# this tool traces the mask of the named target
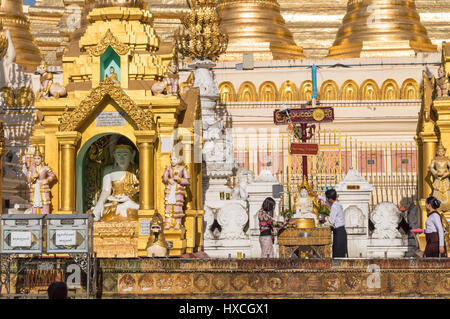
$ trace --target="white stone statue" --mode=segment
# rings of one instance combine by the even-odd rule
[[[0,86],[6,86],[12,88],[14,90],[24,86],[31,86],[31,77],[23,72],[22,67],[15,63],[16,61],[16,51],[12,39],[11,35],[9,30],[5,30],[5,35],[8,40],[8,47],[7,51],[5,55],[1,61],[3,68],[3,78],[0,84]]]
[[[398,225],[402,218],[402,214],[395,204],[388,202],[383,202],[378,204],[372,212],[369,219],[373,222],[375,229],[372,234],[372,238],[379,239],[389,239],[402,238],[401,233],[397,229]]]
[[[301,218],[305,219],[309,218],[314,219],[315,223],[316,228],[317,227],[319,222],[318,218],[314,212],[314,204],[313,199],[309,196],[307,188],[304,186],[302,186],[299,195],[296,196],[295,203],[295,209],[296,213],[291,217],[297,219]]]
[[[247,237],[244,233],[243,229],[248,221],[248,216],[245,204],[245,202],[241,201],[233,201],[220,209],[217,215],[217,221],[222,228],[219,239],[246,239]]]
[[[140,204],[136,203],[139,190],[139,182],[136,176],[130,169],[130,165],[133,161],[135,153],[132,147],[128,145],[116,145],[114,148],[114,158],[115,162],[114,166],[106,167],[102,185],[102,190],[97,203],[93,209],[94,221],[115,219],[124,220],[133,220],[137,219],[137,212]]]
[[[344,214],[345,222],[345,226],[346,228],[355,227],[367,227],[364,222],[364,220],[365,220],[363,211],[357,206],[355,205],[351,205],[345,209]]]
[[[239,167],[237,173],[237,177],[238,181],[231,194],[232,199],[243,200],[247,200],[248,197],[247,186],[253,181],[254,177],[254,173],[241,167]]]

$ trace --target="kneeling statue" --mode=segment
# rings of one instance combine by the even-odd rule
[[[147,245],[147,257],[167,257],[167,243],[165,240],[163,225],[164,223],[162,216],[156,211],[151,221],[150,226],[151,233]]]
[[[114,149],[114,155],[115,165],[106,167],[102,184],[102,190],[97,203],[93,209],[94,221],[121,220],[136,220],[139,206],[136,202],[139,191],[139,182],[135,174],[131,172],[130,165],[134,158],[135,153],[132,147],[128,145],[116,145]]]

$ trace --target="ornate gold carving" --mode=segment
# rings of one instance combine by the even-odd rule
[[[108,29],[105,34],[101,41],[95,46],[93,47],[87,48],[88,53],[92,56],[101,56],[106,50],[110,45],[118,55],[124,55],[126,54],[130,51],[130,47],[127,45],[119,41],[112,33],[110,29]]]
[[[30,87],[24,87],[26,86],[19,88],[16,93],[16,97],[15,102],[16,100],[16,105],[20,107],[32,106],[34,103],[35,99],[35,95],[33,91]]]
[[[236,96],[235,89],[232,83],[227,81],[228,82],[222,82],[219,86],[220,101],[221,103],[234,102],[236,101]]]
[[[419,85],[414,79],[410,78],[404,81],[402,85],[401,92],[401,99],[418,99],[420,98],[419,93]]]
[[[359,95],[359,89],[358,85],[355,81],[351,80],[348,80],[343,83],[341,90],[341,100],[359,100],[360,96]]]
[[[277,90],[276,86],[273,82],[269,81],[266,81],[260,85],[259,92],[259,97],[260,101],[266,101],[264,102],[271,101],[277,101]]]
[[[360,90],[360,95],[362,100],[378,100],[379,98],[379,88],[377,84],[374,80],[370,79],[368,79],[362,83]]]
[[[312,81],[308,80],[302,83],[300,87],[300,100],[303,101],[308,101],[312,99]]]
[[[280,101],[296,101],[298,98],[298,91],[296,86],[294,82],[288,80],[283,83],[280,88]]]
[[[246,81],[240,85],[238,93],[238,101],[241,102],[250,102],[257,101],[257,97],[256,88],[252,82]]]
[[[140,130],[151,130],[155,128],[152,111],[148,109],[142,109],[119,87],[117,87],[113,81],[107,77],[99,86],[92,90],[89,96],[81,102],[79,106],[72,111],[67,110],[62,114],[61,123],[59,126],[60,131],[76,131],[84,121],[92,112],[96,107],[107,95],[113,99],[127,114],[136,124]]]
[[[337,84],[332,80],[326,80],[321,86],[320,95],[320,99],[323,100],[338,100],[339,93],[339,89]]]
[[[398,85],[396,81],[392,79],[388,79],[383,82],[381,90],[382,98],[382,100],[395,100],[399,99],[400,95],[400,91]]]
[[[4,34],[0,34],[0,61],[4,57],[7,51],[9,43],[8,44],[8,40]]]
[[[13,89],[12,89],[8,87],[2,87],[0,90],[0,96],[2,96],[3,100],[4,103],[6,107],[13,107],[15,104],[15,95]]]
[[[221,20],[217,11],[217,2],[214,0],[192,0],[188,2],[191,10],[186,14],[181,17],[182,22],[185,28],[175,34],[176,47],[183,57],[200,58],[207,58],[211,60],[217,59],[220,55],[226,51],[229,36],[221,32],[219,27]]]

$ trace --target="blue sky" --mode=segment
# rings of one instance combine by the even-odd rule
[[[23,0],[23,4],[26,5],[34,5],[35,4],[35,0]]]

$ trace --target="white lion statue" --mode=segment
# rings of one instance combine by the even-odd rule
[[[402,238],[401,233],[397,230],[398,225],[402,218],[402,214],[395,204],[388,202],[383,202],[378,204],[372,212],[369,219],[373,222],[375,229],[372,234],[372,238],[381,239],[389,239]]]

